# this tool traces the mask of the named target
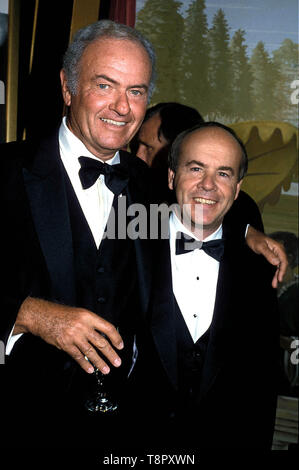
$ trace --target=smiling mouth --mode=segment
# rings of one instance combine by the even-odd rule
[[[194,200],[196,202],[203,204],[213,205],[216,204],[216,201],[208,199],[206,199],[199,197],[195,197]]]
[[[115,125],[120,127],[125,125],[127,123],[123,121],[119,122],[121,121],[115,121],[111,119],[101,118],[100,118],[102,121],[106,123]]]

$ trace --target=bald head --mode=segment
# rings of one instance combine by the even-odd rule
[[[201,143],[205,146],[210,146],[218,142],[219,146],[223,145],[228,148],[230,148],[232,153],[238,158],[239,155],[239,161],[238,182],[245,176],[248,166],[248,159],[246,150],[243,143],[234,132],[232,129],[222,124],[215,122],[206,122],[185,131],[180,134],[175,140],[171,148],[169,156],[169,168],[175,172],[179,164],[181,152],[186,143],[191,140],[195,139],[197,143]]]

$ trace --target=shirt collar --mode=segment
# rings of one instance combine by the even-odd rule
[[[68,157],[73,159],[77,166],[78,161],[78,157],[82,156],[86,156],[96,160],[100,160],[90,152],[79,138],[75,136],[71,130],[68,127],[66,123],[66,117],[63,117],[62,122],[59,129],[59,144],[63,154]],[[102,159],[103,163],[111,164],[109,165],[120,163],[119,151],[117,151],[114,156],[110,159],[105,161],[105,163]]]
[[[197,240],[199,239],[190,231],[184,226],[177,216],[173,210],[170,215],[170,239],[175,240],[177,231],[178,232],[182,232]],[[222,229],[222,223],[214,232],[204,239],[204,241],[208,241],[216,239],[221,239],[223,230]]]

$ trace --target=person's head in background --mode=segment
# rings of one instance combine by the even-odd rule
[[[288,266],[286,274],[283,281],[283,284],[286,284],[293,280],[295,275],[295,269],[298,267],[299,263],[298,237],[294,233],[286,231],[276,231],[267,235],[277,241],[283,244],[287,255],[289,265]]]
[[[167,167],[168,152],[172,143],[179,133],[185,130],[203,122],[203,118],[196,109],[176,102],[161,102],[149,108],[146,113],[144,120],[137,134],[132,141],[130,146],[132,152],[147,163],[149,167],[157,168],[162,167]]]

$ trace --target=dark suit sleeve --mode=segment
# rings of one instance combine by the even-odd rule
[[[247,248],[247,256],[243,257],[247,272],[246,284],[248,287],[248,296],[246,300],[250,307],[247,311],[246,320],[246,333],[244,337],[243,350],[245,359],[241,353],[239,371],[244,367],[244,359],[247,360],[243,385],[248,389],[243,393],[248,396],[245,418],[249,429],[252,429],[251,435],[255,444],[261,448],[271,448],[276,412],[277,388],[279,373],[279,323],[278,306],[276,292],[271,285],[274,269],[264,258],[257,255]],[[248,300],[250,295],[252,299]]]
[[[30,295],[31,287],[31,277],[35,264],[30,247],[30,243],[31,239],[28,228],[31,220],[28,208],[25,203],[26,199],[22,177],[22,160],[20,156],[23,152],[23,144],[12,143],[0,145],[0,151],[2,162],[1,209],[2,222],[1,239],[2,243],[1,264],[2,271],[1,282],[1,303],[0,326],[0,339],[6,344],[10,333],[13,327],[20,307],[26,297]],[[24,270],[25,263],[29,268]]]

